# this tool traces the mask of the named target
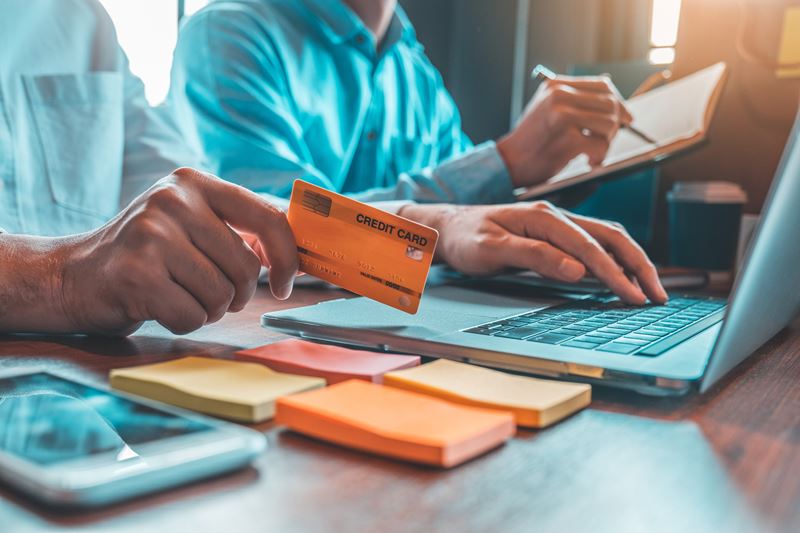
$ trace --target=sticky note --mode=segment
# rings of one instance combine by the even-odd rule
[[[786,7],[781,42],[779,50],[778,59],[779,65],[795,65],[792,67],[782,67],[777,70],[777,77],[785,79],[792,78],[800,78],[800,67],[796,66],[800,63],[800,6]]]
[[[431,395],[462,404],[513,413],[518,426],[540,428],[548,426],[589,405],[591,401],[591,385],[552,381],[514,375],[473,365],[441,359],[418,367],[386,374],[383,381],[386,385]]]
[[[383,375],[387,372],[418,366],[421,359],[417,356],[383,354],[309,342],[296,339],[291,339],[260,347],[236,352],[236,359],[263,364],[276,371],[323,378],[329,385],[352,379],[381,383]]]
[[[413,462],[446,467],[452,467],[500,445],[515,433],[514,419],[511,414],[460,405],[424,395],[357,380],[350,380],[326,388],[281,398],[277,402],[276,421],[300,433],[359,450]]]
[[[325,386],[324,379],[279,373],[259,364],[198,357],[188,357],[166,362],[112,370],[110,374],[110,385],[115,389],[213,416],[244,422],[258,422],[271,418],[274,414],[276,398],[282,396]]]

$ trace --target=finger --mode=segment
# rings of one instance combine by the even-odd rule
[[[242,310],[255,293],[261,265],[261,261],[258,256],[246,241],[216,215],[213,211],[197,206],[194,213],[183,222],[192,241],[208,258],[233,286],[234,292],[227,310],[236,311]]]
[[[557,84],[564,84],[579,90],[603,93],[614,94],[613,84],[607,76],[577,76],[559,75],[550,83]]]
[[[593,111],[610,115],[615,117],[619,116],[619,104],[612,95],[583,91],[567,86],[559,86],[553,90],[553,99],[558,105],[567,106],[588,111]]]
[[[634,121],[634,117],[630,109],[623,100],[620,104],[620,112],[621,120],[622,124],[627,125],[625,126],[632,124]]]
[[[170,236],[187,234],[193,249],[200,250],[233,285],[235,292],[233,300],[229,302],[231,311],[241,310],[254,294],[261,265],[257,256],[238,234],[208,206],[208,200],[204,197],[198,198],[198,191],[203,196],[203,189],[211,180],[208,176],[192,169],[179,169],[173,174],[180,187],[164,187],[150,193],[148,201],[168,214],[167,218],[177,221],[168,233]],[[218,313],[209,310],[209,314],[214,316]]]
[[[176,241],[170,249],[165,259],[165,265],[170,275],[175,282],[186,290],[203,308],[206,315],[206,323],[212,323],[221,319],[230,307],[236,293],[236,289],[231,281],[215,264],[189,242],[181,243]]]
[[[200,328],[206,323],[207,315],[199,302],[182,287],[172,280],[168,280],[161,286],[154,290],[147,304],[147,311],[149,318],[155,320],[174,334],[182,335]]]
[[[613,139],[619,129],[620,125],[619,121],[613,116],[608,114],[594,111],[587,111],[575,108],[565,107],[560,107],[557,111],[563,124],[582,130],[589,130],[592,134],[603,137],[609,142]]]
[[[657,270],[640,246],[624,231],[601,221],[594,220],[576,215],[568,214],[569,218],[597,239],[600,244],[611,251],[626,271],[633,275],[651,301],[658,303],[666,303],[668,296],[658,276]]]
[[[548,152],[553,155],[557,159],[568,161],[580,154],[587,154],[591,166],[596,166],[602,163],[606,156],[610,147],[610,143],[606,138],[592,135],[584,135],[577,127],[572,127],[554,138],[547,147]]]
[[[269,267],[269,264],[265,252],[262,248],[257,236],[246,232],[240,232],[238,234],[249,248],[254,252],[261,266]]]
[[[579,260],[600,280],[610,288],[617,295],[627,302],[641,305],[645,303],[647,299],[643,292],[639,289],[626,277],[622,268],[594,238],[576,224],[560,213],[551,209],[536,209],[525,220],[526,225],[525,230],[528,235],[546,240],[560,249]]]
[[[291,294],[293,282],[298,266],[296,241],[284,213],[259,196],[242,187],[225,182],[211,175],[205,175],[209,178],[205,182],[205,197],[211,209],[235,228],[256,235],[261,244],[270,265],[269,279],[272,293],[277,299],[286,299]]]
[[[515,235],[511,235],[497,251],[499,259],[504,266],[508,267],[532,270],[548,278],[569,282],[577,282],[585,276],[586,272],[585,268],[581,262],[546,242]]]
[[[611,81],[607,78],[566,78],[559,78],[552,83],[551,88],[555,91],[559,88],[562,97],[572,96],[574,105],[598,111],[603,111],[615,114],[624,125],[633,122],[633,117],[626,104],[625,100]]]

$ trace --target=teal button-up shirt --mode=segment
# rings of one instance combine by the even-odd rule
[[[206,154],[206,165],[217,174],[256,191],[288,197],[294,179],[300,178],[365,201],[395,200],[442,201],[457,203],[496,203],[513,201],[511,180],[493,142],[475,148],[461,129],[460,115],[437,70],[427,58],[406,15],[398,8],[380,47],[362,21],[340,0],[238,0],[213,2],[183,25],[174,58],[170,104],[186,134]]]

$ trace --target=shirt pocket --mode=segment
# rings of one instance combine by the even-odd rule
[[[22,80],[33,120],[35,134],[41,144],[48,187],[54,203],[64,208],[106,220],[118,212],[124,149],[124,102],[122,74],[117,72],[94,72],[90,73],[24,76]]]

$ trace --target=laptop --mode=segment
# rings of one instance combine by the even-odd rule
[[[412,353],[461,361],[501,369],[619,387],[653,395],[679,395],[694,390],[704,392],[790,322],[800,308],[800,113],[790,136],[757,229],[728,300],[672,295],[667,305],[626,306],[610,294],[551,293],[499,280],[442,281],[433,272],[417,315],[408,315],[365,298],[342,299],[262,315],[262,325],[301,337],[384,351]]]

